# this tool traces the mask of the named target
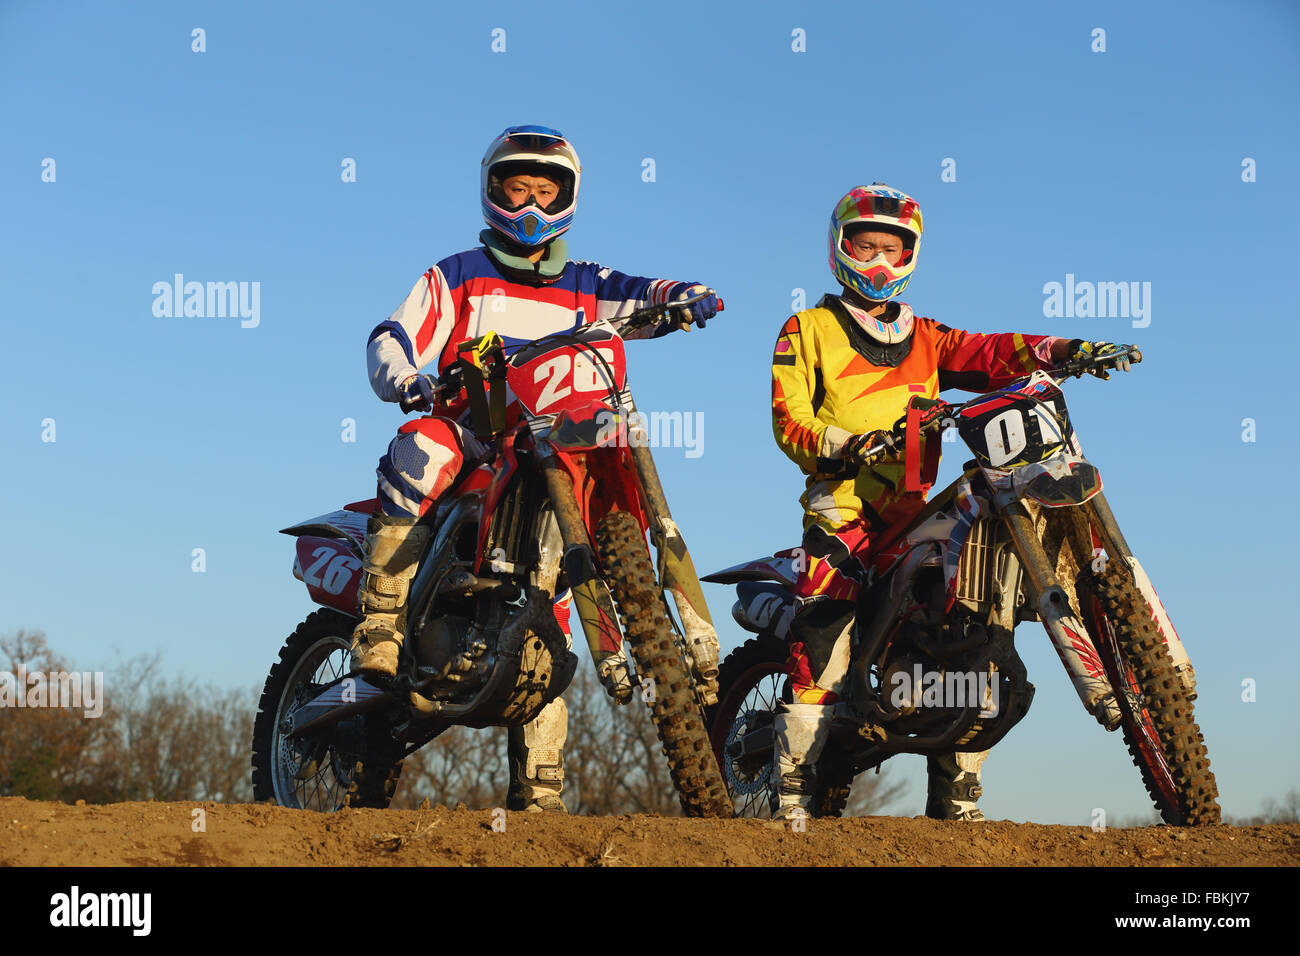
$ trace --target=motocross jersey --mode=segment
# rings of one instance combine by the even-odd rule
[[[617,319],[645,306],[666,304],[693,284],[627,275],[589,261],[568,261],[564,240],[554,240],[548,249],[546,258],[564,263],[557,275],[535,284],[505,270],[484,246],[444,258],[422,275],[398,309],[372,331],[367,342],[368,374],[373,389],[382,401],[399,402],[399,385],[435,360],[440,372],[456,360],[456,347],[462,342],[495,330],[509,347],[552,333],[570,330],[601,319]],[[652,338],[670,331],[671,325],[662,323],[629,334],[627,338]]]
[[[896,508],[906,496],[904,462],[895,458],[866,470],[840,458],[844,442],[852,435],[894,427],[913,395],[934,400],[942,388],[955,387],[978,391],[1000,387],[1036,369],[1048,367],[1054,337],[1016,333],[983,334],[954,330],[927,317],[915,317],[913,333],[898,345],[882,346],[860,330],[840,298],[827,295],[813,308],[789,317],[777,340],[772,361],[772,408],[774,433],[779,447],[809,476],[805,494],[806,526],[816,522],[833,531],[860,515],[873,530],[881,530],[915,508]],[[935,477],[938,444],[927,447],[923,491],[911,497],[921,501]],[[883,320],[906,318],[912,311],[906,303],[893,303]]]

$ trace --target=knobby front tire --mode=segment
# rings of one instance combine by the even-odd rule
[[[642,528],[631,513],[617,510],[605,516],[596,526],[595,535],[603,572],[617,604],[622,627],[642,685],[642,697],[646,699],[685,815],[731,817],[732,805],[709,742],[705,723],[682,648],[667,615]]]

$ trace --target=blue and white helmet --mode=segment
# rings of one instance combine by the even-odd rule
[[[490,227],[521,246],[534,247],[547,244],[565,232],[570,226],[575,210],[581,175],[581,165],[576,151],[559,131],[543,126],[528,125],[507,128],[489,146],[482,160],[481,177],[481,202],[485,221]],[[502,182],[514,175],[542,175],[555,180],[559,186],[559,196],[543,210],[532,196],[521,206],[510,207],[501,189]]]

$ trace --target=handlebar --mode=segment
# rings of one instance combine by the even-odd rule
[[[683,299],[659,305],[650,306],[634,311],[622,319],[620,324],[621,330],[636,330],[659,322],[672,320],[674,312],[685,312],[689,324],[695,324],[688,311],[690,306],[716,294],[715,290],[707,288],[702,292]],[[434,403],[444,405],[451,404],[465,387],[463,367],[458,363],[449,366],[436,377],[426,376],[433,384]],[[724,311],[724,303],[718,299],[718,312]],[[539,341],[550,336],[543,336]]]
[[[1135,345],[1129,347],[1100,359],[1094,358],[1066,362],[1045,371],[1059,382],[1071,377],[1078,378],[1094,367],[1111,367],[1126,357],[1133,365],[1142,361],[1141,351]],[[859,457],[859,463],[864,467],[873,467],[891,458],[900,456],[906,440],[906,414],[889,431],[894,445],[883,442],[866,449]],[[926,408],[920,430],[922,434],[940,430],[954,423],[957,414],[967,405],[982,400],[984,396],[979,396],[966,403],[954,404],[938,399]],[[1012,381],[1006,390],[1018,383],[1029,379],[1027,375]],[[919,401],[913,397],[912,402]]]
[[[1142,362],[1142,352],[1135,346],[1128,346],[1123,350],[1101,358],[1093,358],[1074,361],[1068,361],[1050,370],[1051,372],[1060,374],[1061,379],[1072,377],[1078,378],[1093,368],[1101,366],[1108,367],[1115,365],[1118,361],[1127,358],[1133,365]]]
[[[621,328],[627,330],[635,330],[658,322],[672,320],[672,312],[688,310],[690,306],[716,294],[715,290],[706,287],[705,291],[681,300],[636,310],[622,320]],[[724,311],[724,303],[718,299],[718,312]]]

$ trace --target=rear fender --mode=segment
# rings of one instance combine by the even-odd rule
[[[701,577],[701,581],[723,584],[737,584],[743,581],[773,581],[793,587],[802,568],[803,553],[801,548],[796,547],[777,552],[774,556],[752,559]]]
[[[356,554],[361,555],[371,510],[362,510],[369,507],[373,510],[374,500],[349,505],[342,509],[312,518],[280,530],[280,533],[296,537],[311,535],[326,537],[340,538],[352,543]]]

